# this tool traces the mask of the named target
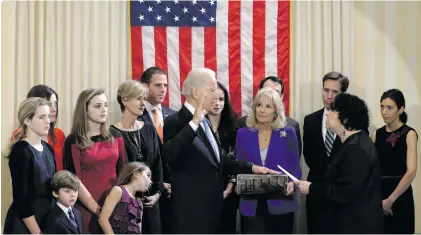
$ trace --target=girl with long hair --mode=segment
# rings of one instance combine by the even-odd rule
[[[56,171],[56,166],[54,149],[43,139],[49,135],[50,125],[50,107],[49,102],[45,99],[37,97],[33,97],[25,100],[20,104],[18,113],[19,127],[10,146],[9,151],[5,154],[8,158],[12,181],[13,201],[8,211],[5,221],[3,234],[19,234],[28,233],[39,234],[43,231],[42,222],[54,205],[54,201],[51,192],[51,179]],[[91,211],[98,211],[98,205],[94,200],[83,184],[81,184],[79,197],[83,204]]]
[[[48,101],[44,99],[35,97],[26,99],[19,105],[18,118],[20,126],[11,143],[9,151],[6,155],[9,159],[9,166],[11,174],[13,195],[13,200],[6,217],[3,233],[7,234],[14,233],[26,233],[41,234],[41,222],[55,204],[51,194],[50,180],[55,172],[54,150],[42,139],[49,135],[50,122],[49,117],[50,113]]]
[[[55,152],[55,158],[57,165],[57,171],[62,170],[62,150],[64,143],[65,137],[64,133],[61,129],[56,127],[57,123],[58,111],[58,105],[59,97],[57,93],[51,88],[45,85],[40,84],[35,86],[31,88],[27,95],[27,98],[36,97],[47,99],[50,111],[50,128],[47,136],[44,136],[43,139],[45,141],[53,147]],[[13,141],[18,133],[20,129],[18,128],[14,130],[10,141]]]
[[[78,176],[97,202],[102,205],[106,195],[116,183],[117,177],[126,162],[124,144],[120,134],[109,130],[107,122],[108,108],[108,104],[107,97],[102,89],[86,89],[78,97],[73,117],[73,122],[70,135],[66,139],[64,147],[64,169],[68,170]],[[101,229],[97,221],[97,217],[80,205],[76,203],[76,207],[81,211],[83,219],[83,233],[101,233]]]
[[[137,193],[146,192],[152,184],[151,177],[151,172],[149,168],[146,164],[139,162],[131,162],[125,166],[119,176],[117,186],[114,186],[107,197],[100,215],[99,222],[105,234],[140,234],[142,226],[142,218],[143,206],[141,200],[135,196]]]

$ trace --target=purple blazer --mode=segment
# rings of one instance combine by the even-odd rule
[[[297,178],[301,179],[302,172],[300,167],[299,152],[295,129],[287,126],[278,130],[273,130],[267,153],[265,164],[265,167],[278,171],[280,171],[277,166],[278,164]],[[248,161],[260,166],[263,166],[260,154],[258,135],[258,130],[253,128],[240,128],[237,133],[236,152],[237,159]],[[268,208],[270,214],[283,214],[296,211],[299,207],[297,194],[280,199],[271,199],[267,200]],[[242,196],[240,200],[240,213],[245,216],[256,216],[257,200]]]

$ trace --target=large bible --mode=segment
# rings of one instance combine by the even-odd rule
[[[269,174],[265,175],[253,174],[238,174],[237,177],[235,191],[238,195],[253,195],[264,194],[275,195],[277,194],[282,195],[286,195],[287,193],[288,176],[280,174]]]

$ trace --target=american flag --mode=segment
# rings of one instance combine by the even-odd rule
[[[132,77],[137,80],[145,69],[152,66],[160,67],[168,72],[168,94],[165,99],[164,104],[178,110],[185,101],[181,94],[181,88],[189,70],[196,67],[206,67],[216,71],[218,80],[227,87],[234,110],[241,115],[245,115],[251,112],[252,99],[257,91],[259,83],[264,77],[272,75],[280,77],[284,83],[284,97],[285,111],[289,112],[290,16],[290,1],[269,1],[246,0],[240,1],[216,0],[200,1],[196,0],[186,1],[163,1],[159,0],[151,1],[140,0],[130,2],[131,46]]]

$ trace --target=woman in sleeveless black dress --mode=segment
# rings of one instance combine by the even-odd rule
[[[416,145],[418,137],[416,131],[405,124],[407,120],[407,116],[404,110],[405,106],[405,100],[402,92],[396,89],[392,89],[385,92],[381,98],[381,113],[386,125],[377,130],[372,137],[378,153],[382,171],[382,184],[383,202],[385,225],[385,233],[398,234],[413,234],[415,231],[415,218],[413,192],[411,184],[415,177],[417,156],[417,152]]]

